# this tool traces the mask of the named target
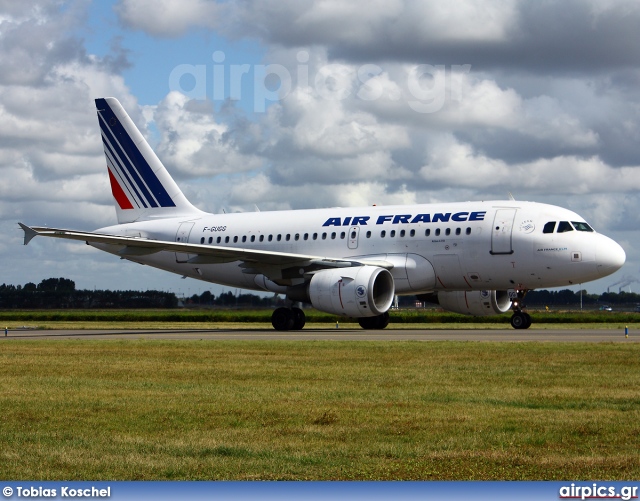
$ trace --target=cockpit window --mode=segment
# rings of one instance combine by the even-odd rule
[[[565,221],[561,221],[558,225],[557,233],[561,233],[566,232],[573,231],[573,228],[569,222]]]
[[[585,222],[572,222],[572,224],[577,231],[593,232],[594,230]]]
[[[548,222],[545,224],[543,229],[543,233],[553,233],[555,228],[556,222],[554,221],[552,222]]]

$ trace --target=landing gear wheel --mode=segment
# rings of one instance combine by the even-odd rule
[[[385,328],[389,323],[389,312],[384,312],[386,313],[373,317],[363,317],[358,319],[358,323],[363,329],[370,330],[380,330]]]
[[[286,331],[291,330],[294,326],[295,321],[293,311],[287,308],[281,307],[273,311],[272,317],[272,324],[275,329],[279,331]]]
[[[302,309],[295,307],[294,306],[291,310],[293,317],[293,325],[292,330],[302,330],[306,322],[306,318],[304,313]]]
[[[531,326],[532,320],[529,314],[520,311],[516,311],[511,318],[511,324],[514,329],[526,329]]]
[[[358,319],[359,326],[360,325],[363,329],[368,330],[375,329],[377,324],[377,317],[362,317]]]
[[[378,324],[377,329],[385,329],[388,325],[390,321],[390,317],[388,312],[385,312],[385,313],[377,317],[378,319]]]

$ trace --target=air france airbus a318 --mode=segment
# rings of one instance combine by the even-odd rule
[[[332,314],[355,318],[365,330],[386,328],[395,295],[411,295],[440,304],[445,310],[479,316],[499,314],[512,309],[511,325],[516,329],[529,328],[532,318],[522,310],[522,299],[528,290],[579,284],[611,275],[625,263],[625,252],[616,242],[594,231],[580,215],[557,206],[509,200],[402,206],[381,206],[225,214],[207,214],[191,205],[116,98],[103,98],[95,100],[118,224],[89,232],[21,225],[25,233],[25,245],[36,235],[81,241],[122,258],[192,278],[233,287],[277,293],[286,296],[289,307],[275,309],[271,323],[278,330],[302,329],[306,320],[302,309],[292,305],[302,303]]]

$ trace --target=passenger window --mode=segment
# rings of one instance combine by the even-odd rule
[[[238,236],[234,236],[233,241],[235,243],[239,242],[238,241]]]
[[[222,237],[218,236],[216,240],[216,243],[219,244],[221,243]]]
[[[316,233],[314,233],[312,238],[314,239],[312,240],[317,240],[318,236],[318,234]]]
[[[225,238],[225,243],[229,243],[230,238],[231,237],[227,236]]]
[[[446,228],[445,233],[446,236],[449,236],[451,232],[451,229],[450,228]]]
[[[367,231],[366,234],[366,238],[371,238],[371,231]]]
[[[396,232],[395,230],[391,230],[390,233],[390,237],[395,237]]]
[[[346,235],[346,233],[345,232],[341,232],[340,238],[343,239],[345,239]]]
[[[471,229],[472,228],[468,227],[466,229],[466,235],[470,235],[471,233]]]
[[[331,239],[335,239],[336,237],[336,232],[332,232],[331,235]]]
[[[430,229],[426,229],[425,234],[425,236],[428,236],[426,237],[430,236]]]
[[[405,237],[405,230],[401,230],[400,233],[400,237]]]
[[[204,244],[205,240],[205,237],[201,237],[201,239],[200,243],[203,244]]]
[[[572,224],[577,231],[581,231],[592,232],[594,231],[587,223],[583,222],[572,222]]]
[[[209,237],[208,242],[210,245],[213,241],[213,237]]]
[[[557,233],[562,233],[566,232],[573,231],[573,228],[569,222],[565,221],[561,221],[558,225]]]
[[[285,238],[286,238],[286,241],[290,241],[290,234],[287,234]]]
[[[548,233],[553,233],[555,229],[556,222],[555,221],[553,222],[548,222],[544,225],[543,232],[543,233],[547,234]]]
[[[461,229],[460,228],[456,228],[455,234],[458,235],[462,234],[461,233]]]
[[[307,233],[305,233],[303,238],[304,238],[305,241],[308,240],[309,234]]]
[[[268,237],[268,241],[271,242],[273,239],[273,235],[269,235]]]
[[[283,235],[279,234],[277,236],[277,241],[281,241],[282,240],[282,236]]]
[[[386,234],[386,232],[387,231],[383,230],[381,232],[381,238],[385,238]]]
[[[242,242],[245,243],[247,239],[246,235],[242,237]]]
[[[440,230],[439,228],[435,230],[435,236],[440,236]]]
[[[410,232],[410,237],[414,237],[415,235],[415,231],[413,228]]]
[[[324,241],[327,237],[327,234],[328,233],[324,232],[322,234],[322,238]]]
[[[255,242],[255,237],[256,239],[255,235],[252,235],[250,240],[251,242]]]
[[[264,235],[260,235],[259,237],[259,241],[262,242],[264,241]]]
[[[350,238],[353,239],[357,238],[356,237],[356,231],[352,231],[351,234]]]

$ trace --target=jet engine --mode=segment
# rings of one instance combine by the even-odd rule
[[[391,307],[395,293],[395,288],[393,278],[390,272],[385,268],[370,266],[357,267],[323,270],[315,273],[307,287],[308,298],[314,308],[324,312],[358,318],[363,317],[371,317],[383,314]]]
[[[507,312],[511,306],[511,301],[507,291],[441,291],[437,293],[437,303],[444,309],[452,312],[477,316],[489,316]]]

